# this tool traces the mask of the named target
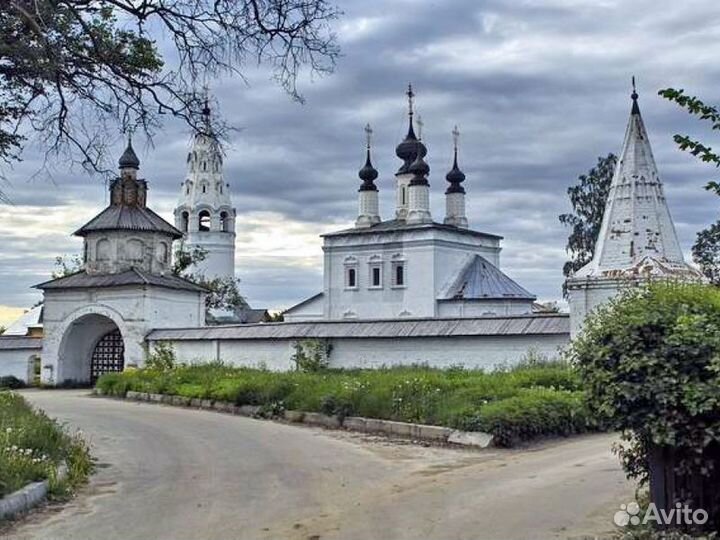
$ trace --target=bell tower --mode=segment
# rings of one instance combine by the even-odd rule
[[[200,274],[209,279],[218,278],[235,278],[235,222],[236,212],[232,205],[229,188],[229,184],[225,182],[223,174],[223,156],[222,149],[212,128],[210,109],[206,100],[203,112],[203,129],[195,134],[187,158],[187,171],[185,180],[181,184],[181,191],[178,204],[174,212],[176,228],[183,232],[182,244],[185,250],[192,251],[200,247],[205,253],[205,259],[189,270],[193,273]]]

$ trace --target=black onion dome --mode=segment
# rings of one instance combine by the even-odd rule
[[[461,184],[466,178],[465,174],[459,169],[457,161],[457,152],[455,152],[453,166],[446,176],[446,180],[450,183],[446,191],[446,194],[451,193],[465,193],[465,190]]]
[[[121,156],[119,160],[119,168],[133,168],[138,169],[140,162],[136,154],[133,149],[131,139],[128,139],[128,144],[126,148]]]
[[[418,153],[414,161],[410,165],[406,172],[412,173],[414,175],[410,182],[410,185],[429,185],[428,181],[426,177],[430,172],[430,168],[426,161],[422,158],[424,157],[422,153]]]
[[[363,181],[359,191],[377,191],[378,189],[374,182],[378,176],[378,171],[373,166],[371,162],[370,150],[368,147],[365,165],[361,168],[358,174],[359,178]]]
[[[414,132],[412,116],[409,121],[409,125],[408,132],[405,138],[396,148],[396,156],[404,161],[403,165],[398,170],[396,174],[402,174],[410,172],[409,168],[416,158],[419,152],[423,158],[427,155],[427,150],[424,144],[419,140]]]

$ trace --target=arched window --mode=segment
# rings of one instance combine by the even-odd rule
[[[203,171],[207,171],[207,162],[205,161],[204,160],[202,164],[203,170]]]
[[[402,205],[406,205],[407,204],[406,199],[406,187],[404,186],[402,186],[401,193],[401,203]]]
[[[204,210],[199,213],[199,231],[210,231],[211,223],[210,211]]]
[[[230,232],[230,221],[227,212],[224,211],[220,213],[220,220],[221,230],[224,232]]]
[[[405,282],[405,269],[404,264],[399,263],[395,265],[395,274],[394,285],[399,287],[404,286]]]
[[[206,187],[207,187],[204,183],[202,186],[202,193],[206,193]]]
[[[110,242],[107,238],[103,238],[97,241],[95,250],[96,254],[96,260],[101,261],[106,261],[110,259]]]
[[[168,247],[166,243],[164,242],[159,242],[158,247],[158,254],[157,256],[159,261],[166,263],[168,262]]]
[[[222,183],[218,183],[218,189],[220,194],[223,194],[223,185]]]
[[[127,253],[128,259],[134,262],[142,262],[144,258],[144,245],[142,241],[138,239],[130,239],[127,244]]]
[[[350,288],[354,288],[357,286],[357,282],[356,269],[352,267],[348,268],[347,275],[347,287]]]
[[[189,219],[189,213],[185,211],[181,213],[181,218],[180,223],[182,232],[186,232],[188,231]]]

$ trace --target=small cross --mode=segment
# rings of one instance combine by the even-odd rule
[[[407,90],[406,94],[408,97],[409,111],[409,113],[412,117],[413,113],[413,102],[415,94],[414,93],[411,84],[408,84],[408,92]]]
[[[458,128],[457,125],[453,127],[452,133],[454,145],[455,150],[457,150],[460,133]]]
[[[366,140],[367,148],[370,149],[371,145],[371,140],[373,132],[373,131],[369,123],[365,126],[364,130],[366,135]]]
[[[424,123],[421,116],[419,114],[417,119],[418,133],[418,139],[422,139],[422,130],[423,132]]]

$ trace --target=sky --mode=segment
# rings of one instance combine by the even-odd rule
[[[225,172],[237,210],[236,269],[242,292],[253,307],[284,309],[322,290],[322,256],[320,234],[352,225],[357,211],[358,169],[364,164],[364,125],[369,122],[374,129],[373,160],[378,171],[382,219],[393,218],[394,174],[401,162],[393,151],[406,132],[406,86],[412,82],[428,151],[433,217],[443,221],[445,176],[451,165],[453,125],[460,128],[460,165],[466,174],[467,210],[471,228],[504,236],[500,268],[542,300],[560,300],[567,234],[557,215],[570,210],[566,190],[603,155],[619,152],[630,109],[630,77],[636,75],[641,108],[681,243],[687,254],[697,232],[718,219],[719,199],[702,188],[717,172],[677,149],[671,136],[685,132],[714,145],[717,134],[656,93],[662,87],[682,88],[710,103],[719,104],[720,4],[711,0],[596,0],[493,0],[347,0],[337,3],[345,14],[334,25],[342,51],[334,74],[321,78],[304,76],[299,84],[306,104],[294,103],[262,68],[247,68],[246,81],[224,78],[209,86],[226,121],[239,128],[226,151]],[[82,241],[70,234],[107,205],[105,183],[57,159],[51,176],[34,176],[40,163],[29,150],[24,161],[8,172],[10,184],[4,188],[12,203],[0,205],[0,324],[7,323],[42,297],[32,286],[49,278],[55,256],[82,252]],[[170,120],[153,142],[134,140],[141,162],[141,176],[149,180],[149,205],[170,221],[185,174],[185,156],[190,140],[186,127]],[[115,151],[119,158],[124,146],[120,140]]]

